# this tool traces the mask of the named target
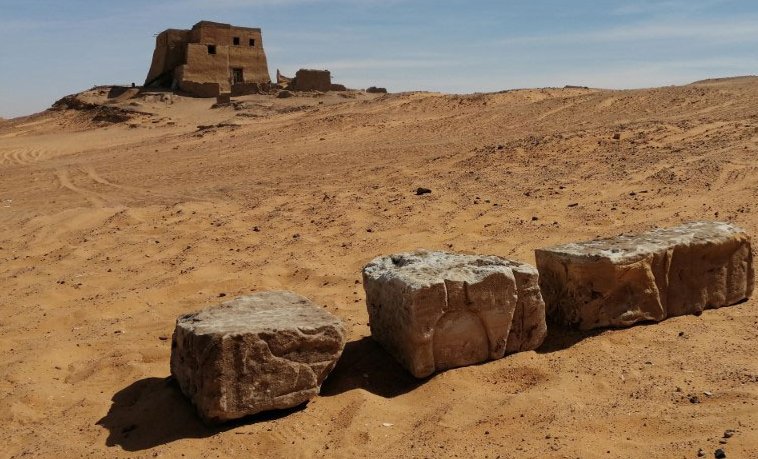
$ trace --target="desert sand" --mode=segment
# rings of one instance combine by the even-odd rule
[[[241,97],[235,107],[211,108],[212,100],[94,88],[80,99],[113,107],[107,110],[58,110],[0,122],[0,423],[1,457],[272,457],[693,458],[723,448],[729,458],[758,458],[758,297],[735,306],[625,329],[578,332],[552,327],[542,348],[480,365],[446,371],[425,380],[415,380],[370,339],[360,269],[375,256],[420,248],[498,255],[534,264],[534,248],[701,220],[732,221],[758,237],[758,78],[745,77],[646,90],[534,89],[462,96],[431,93],[302,95],[284,100],[262,95]],[[294,289],[343,319],[349,334],[344,356],[315,399],[299,409],[260,415],[217,428],[205,428],[168,376],[171,337],[176,317],[242,294],[269,289]],[[123,119],[121,108],[143,112]],[[416,196],[417,187],[431,188],[432,194]]]

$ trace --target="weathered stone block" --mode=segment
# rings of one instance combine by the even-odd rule
[[[672,316],[700,313],[705,309],[732,305],[748,298],[754,289],[754,274],[750,238],[742,229],[727,223],[711,222],[696,222],[672,228],[658,229],[636,236],[623,236],[586,242],[568,244],[536,250],[537,267],[540,273],[540,284],[547,308],[548,319],[583,329],[627,326],[644,321],[659,321]]]
[[[222,422],[268,410],[293,407],[303,403],[318,394],[321,385],[340,357],[345,343],[345,333],[341,322],[334,316],[303,297],[291,292],[264,292],[242,297],[196,313],[180,316],[177,321],[172,343],[171,372],[182,390],[194,403],[200,416],[208,423]]]
[[[507,353],[534,349],[542,343],[546,334],[545,312],[538,284],[538,275],[535,267],[493,256],[478,256],[439,252],[419,251],[376,258],[363,269],[363,276],[372,336],[412,374],[420,379],[437,371],[500,358]]]
[[[216,96],[216,104],[219,105],[229,105],[231,102],[231,93],[227,92],[222,92]]]

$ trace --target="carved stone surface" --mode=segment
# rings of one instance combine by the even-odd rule
[[[540,277],[540,284],[547,308],[548,319],[585,329],[628,326],[641,321],[659,321],[672,316],[699,313],[706,309],[732,305],[748,298],[754,289],[754,270],[749,236],[741,229],[730,224],[717,222],[696,222],[677,227],[652,230],[643,234],[567,244],[536,250],[536,259]]]
[[[242,297],[196,313],[180,316],[177,321],[172,343],[171,372],[182,390],[194,403],[200,416],[208,423],[222,422],[268,410],[294,407],[317,395],[321,385],[340,357],[345,343],[345,333],[341,322],[334,316],[303,297],[291,292],[264,292]]]
[[[507,353],[534,349],[542,343],[546,335],[545,312],[537,280],[538,275],[535,267],[493,256],[466,255],[441,252],[419,251],[376,258],[363,268],[363,276],[372,336],[412,374],[420,379],[437,371],[500,358]]]

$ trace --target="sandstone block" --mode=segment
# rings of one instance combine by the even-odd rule
[[[742,229],[727,223],[711,222],[696,222],[677,227],[653,230],[644,234],[568,244],[536,250],[536,259],[540,277],[540,284],[547,308],[548,319],[583,329],[627,326],[644,321],[658,321],[674,316],[699,313],[706,309],[732,305],[748,298],[754,289],[754,274],[750,238]]]
[[[376,258],[364,267],[363,276],[372,336],[416,378],[426,377],[437,371],[500,358],[509,353],[534,349],[542,343],[546,334],[545,311],[538,284],[538,273],[534,267],[494,256],[481,256],[425,251],[419,251]]]
[[[208,423],[221,422],[269,410],[293,407],[303,403],[318,394],[321,384],[335,365],[344,348],[345,334],[342,324],[337,318],[303,297],[291,292],[264,292],[238,298],[196,313],[180,316],[177,320],[172,343],[171,372],[184,394],[191,399],[201,417]]]
[[[216,97],[216,104],[219,105],[229,105],[231,102],[231,93],[227,92],[220,92]]]

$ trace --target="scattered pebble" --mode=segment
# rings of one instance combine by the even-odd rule
[[[726,454],[723,449],[716,449],[714,454],[716,459],[723,459],[727,457]]]
[[[381,424],[383,425],[381,426],[388,427],[392,427],[394,424],[393,423],[385,422]]]
[[[421,195],[428,194],[432,193],[432,189],[420,187],[416,189],[416,195]]]
[[[698,396],[697,396],[694,395],[689,397],[689,401],[694,404],[696,404],[700,403],[700,400]]]
[[[705,452],[702,448],[700,448],[697,453],[697,456],[700,457],[704,457],[706,453]]]
[[[218,294],[218,297],[225,297],[227,294],[223,292],[222,292]]]
[[[724,432],[723,437],[727,439],[732,437],[734,434],[734,430],[729,429]]]

